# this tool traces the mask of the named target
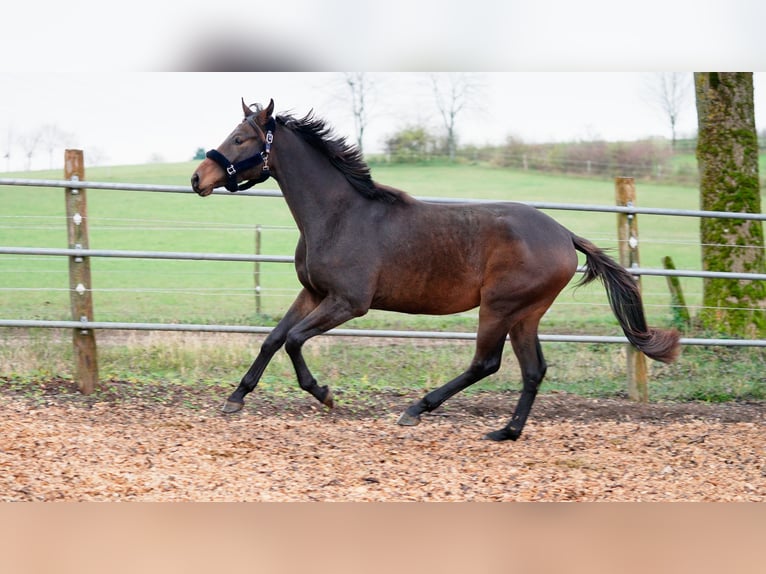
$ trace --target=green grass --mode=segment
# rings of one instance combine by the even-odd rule
[[[159,261],[124,259],[94,259],[92,263],[96,320],[244,324],[274,324],[293,299],[299,285],[291,265],[261,264],[263,311],[259,317],[255,311],[253,264],[243,263]],[[254,226],[263,224],[262,254],[292,254],[298,234],[282,199],[216,195],[203,199],[194,195],[92,190],[88,192],[91,248],[254,253]],[[307,345],[307,358],[318,377],[352,395],[390,388],[431,389],[464,369],[474,350],[469,342],[340,343],[336,338],[322,337]],[[614,182],[467,165],[397,166],[373,165],[373,178],[418,196],[479,198],[612,205],[614,201]],[[150,340],[130,335],[118,344],[98,338],[102,377],[141,381],[237,381],[251,361],[258,337],[196,339],[189,334],[182,343],[162,333]],[[685,349],[680,361],[672,366],[652,364],[650,395],[655,400],[720,400],[766,398],[764,349]],[[0,256],[0,319],[70,319],[67,258]],[[595,396],[623,396],[625,376],[621,345],[545,344],[545,351],[550,367],[544,388]],[[63,190],[0,187],[0,246],[66,247]],[[35,334],[19,348],[16,330],[0,331],[0,374],[17,376],[48,375],[71,377],[71,343],[48,333]],[[641,264],[645,267],[660,267],[662,256],[671,255],[679,269],[699,269],[698,219],[639,216]],[[600,284],[563,292],[542,323],[542,332],[620,334]],[[91,168],[86,172],[89,180],[186,185],[197,162],[177,164]],[[367,328],[474,330],[475,312],[456,316],[434,317],[373,313],[348,325]],[[549,211],[556,220],[603,247],[616,248],[616,215]],[[695,187],[637,183],[639,206],[697,209],[699,193]],[[663,277],[643,278],[644,299],[650,322],[660,327],[671,324],[670,297]],[[261,386],[274,392],[294,384],[293,368],[281,352],[268,370]],[[476,390],[519,388],[513,352],[507,350],[504,369]],[[688,305],[695,307],[701,303],[701,280],[682,279]],[[8,175],[60,179],[58,171]]]
[[[374,342],[332,337],[319,337],[308,342],[305,348],[306,359],[320,384],[329,384],[346,405],[362,405],[377,393],[391,394],[424,393],[441,385],[465,369],[473,353],[473,344],[462,341],[439,342],[435,341],[378,340]],[[222,386],[221,398],[233,389],[254,358],[261,336],[228,334],[135,333],[118,338],[99,333],[99,368],[102,381],[122,381],[135,386],[164,388],[175,385]],[[761,349],[733,349],[686,347],[677,363],[670,365],[650,362],[649,396],[654,401],[699,401],[766,400],[766,353]],[[626,365],[623,345],[543,344],[548,370],[542,392],[567,392],[589,397],[625,397]],[[72,347],[68,334],[41,329],[24,332],[9,330],[0,331],[0,385],[23,385],[23,381],[44,381],[54,378],[73,379]],[[274,398],[301,397],[292,366],[286,354],[282,352],[275,355],[259,386],[259,393]],[[516,391],[520,389],[520,374],[513,352],[507,346],[500,372],[464,391],[468,393]],[[35,387],[29,387],[29,395],[35,395]]]
[[[93,190],[88,192],[91,248],[254,253],[255,225],[263,225],[261,252],[265,254],[292,254],[297,236],[288,208],[281,199],[234,196],[214,196],[204,199],[192,195]],[[92,264],[96,319],[104,320],[185,322],[252,323],[255,318],[253,264],[243,263],[93,259]],[[413,195],[600,204],[614,204],[614,186],[612,182],[465,165],[395,166],[382,164],[373,166],[374,179],[404,189]],[[0,309],[13,310],[13,317],[68,319],[67,263],[64,258],[0,256]],[[62,189],[5,188],[0,188],[4,208],[0,221],[0,245],[39,246],[66,246]],[[659,267],[662,256],[671,255],[679,268],[699,268],[697,219],[640,216],[642,266]],[[575,292],[565,292],[547,317],[551,327],[572,321],[613,326],[602,287],[592,286]],[[90,180],[186,185],[196,162],[176,164],[93,168],[86,173]],[[269,317],[279,316],[289,304],[299,286],[291,265],[261,264],[263,314]],[[552,211],[551,215],[569,228],[605,247],[616,247],[616,220],[615,215]],[[639,204],[656,207],[697,208],[697,190],[689,187],[639,184]],[[653,322],[667,323],[671,318],[664,277],[643,279],[647,311]],[[698,305],[701,299],[701,281],[691,279],[682,281],[689,305]],[[60,178],[60,173],[44,172],[26,176]],[[387,320],[399,323],[401,318],[371,318],[374,323]],[[421,328],[428,328],[429,320],[420,318]],[[27,291],[10,291],[6,289],[26,287]]]

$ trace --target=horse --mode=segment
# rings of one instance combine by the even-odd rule
[[[581,238],[538,209],[518,203],[451,204],[421,201],[398,189],[375,182],[358,148],[335,134],[332,128],[312,111],[300,119],[290,115],[273,115],[275,102],[253,108],[242,101],[243,119],[217,149],[210,150],[191,176],[192,189],[203,198],[222,185],[232,193],[272,178],[277,182],[300,233],[295,253],[295,267],[302,289],[281,320],[263,342],[256,358],[222,408],[224,414],[242,410],[246,395],[254,390],[272,357],[283,345],[292,363],[300,387],[331,409],[334,403],[330,388],[318,384],[302,356],[303,343],[373,309],[413,314],[444,315],[479,308],[474,358],[464,372],[407,407],[396,423],[409,427],[420,423],[422,414],[433,411],[455,394],[499,370],[504,346],[508,337],[521,370],[522,390],[512,417],[504,427],[486,434],[485,438],[496,441],[519,439],[547,369],[538,335],[539,321],[578,269],[578,251],[585,255],[585,274],[578,284],[586,284],[598,278],[602,281],[612,310],[629,342],[653,360],[672,362],[679,353],[679,332],[648,327],[636,280],[619,264],[588,240]]]

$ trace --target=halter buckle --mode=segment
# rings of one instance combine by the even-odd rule
[[[233,176],[238,172],[233,164],[226,167],[226,171],[229,176]]]

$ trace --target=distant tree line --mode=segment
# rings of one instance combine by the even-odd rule
[[[581,141],[537,144],[527,143],[518,138],[508,137],[504,144],[479,146],[471,145],[457,146],[451,161],[464,162],[479,162],[497,167],[553,173],[578,174],[597,177],[627,176],[644,179],[663,180],[696,185],[699,179],[698,167],[694,157],[697,146],[697,137],[676,139],[675,144],[666,138],[653,138],[634,141]],[[384,140],[384,155],[369,158],[372,162],[405,163],[411,164],[450,160],[449,148],[445,137],[423,125],[411,125],[394,132]],[[759,148],[766,153],[766,129],[759,134]]]
[[[425,126],[408,126],[389,136],[385,141],[385,161],[396,163],[418,163],[436,160],[475,161],[501,167],[549,172],[590,174],[595,176],[606,175],[621,175],[637,177],[661,177],[668,173],[670,160],[673,155],[671,143],[663,139],[651,139],[629,142],[588,141],[561,143],[531,144],[510,136],[504,144],[492,146],[460,146],[451,153],[447,142],[444,137],[431,132]]]
[[[12,161],[18,158],[23,158],[25,169],[30,170],[35,157],[41,154],[47,155],[49,169],[54,163],[54,154],[62,151],[75,139],[73,134],[65,131],[53,124],[48,124],[21,132],[16,132],[11,129],[7,131],[2,151],[2,157],[5,161],[4,169],[10,172]]]
[[[478,158],[482,154],[485,160],[497,166],[548,172],[577,173],[598,176],[625,176],[645,178],[661,177],[668,168],[668,163],[673,154],[672,145],[665,139],[650,139],[627,142],[587,141],[581,142],[537,144],[528,144],[514,138],[509,138],[504,146],[479,148],[474,152]]]

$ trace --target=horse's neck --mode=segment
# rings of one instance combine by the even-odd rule
[[[303,233],[326,229],[329,222],[348,210],[350,204],[357,204],[363,199],[353,188],[340,171],[333,167],[324,156],[303,142],[293,140],[282,151],[279,162],[278,183],[293,216]]]

